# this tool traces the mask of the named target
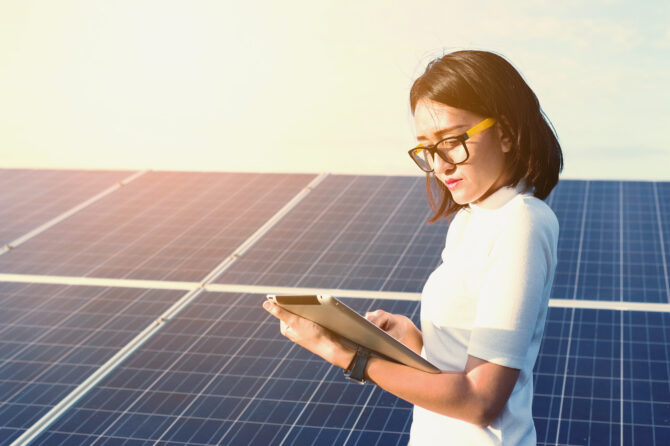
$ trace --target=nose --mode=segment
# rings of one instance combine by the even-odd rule
[[[456,167],[455,165],[447,162],[442,159],[442,157],[437,154],[435,154],[434,163],[434,169],[433,169],[435,173],[441,173],[451,171]]]

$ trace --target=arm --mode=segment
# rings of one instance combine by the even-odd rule
[[[391,393],[414,404],[435,412],[475,424],[481,427],[486,427],[497,418],[503,409],[513,389],[519,374],[519,370],[505,367],[476,358],[469,355],[464,372],[445,372],[438,374],[425,373],[409,367],[376,358],[370,358],[366,372],[369,379]]]
[[[497,365],[473,357],[469,357],[464,371],[432,374],[378,358],[370,358],[366,370],[367,378],[391,393],[411,403],[439,413],[482,426],[487,426],[499,415],[514,387],[520,370]],[[346,368],[354,357],[354,351],[343,345],[333,333],[314,323],[293,314],[270,302],[264,302],[263,307],[281,321],[280,330],[283,335],[338,367]],[[415,333],[409,337],[416,340]]]

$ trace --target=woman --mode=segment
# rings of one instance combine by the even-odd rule
[[[332,333],[271,303],[264,303],[265,309],[281,320],[280,333],[340,368],[362,370],[368,380],[415,405],[410,441],[413,446],[426,444],[529,445],[537,443],[532,417],[532,371],[540,346],[556,263],[558,221],[544,200],[556,184],[562,165],[562,152],[555,133],[541,111],[537,98],[516,70],[501,56],[485,51],[457,51],[432,61],[411,88],[410,101],[419,145],[410,151],[410,156],[426,174],[428,198],[435,214],[428,223],[453,215],[442,254],[443,263],[429,276],[421,295],[421,331],[408,318],[379,310],[366,314],[367,318],[443,370],[441,374],[431,374],[375,357],[369,358],[344,346]]]

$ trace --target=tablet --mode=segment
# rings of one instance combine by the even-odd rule
[[[289,296],[267,295],[268,299],[290,312],[310,320],[334,332],[351,343],[365,347],[378,356],[430,373],[440,373],[439,369],[425,359],[334,297],[327,295],[313,295]]]

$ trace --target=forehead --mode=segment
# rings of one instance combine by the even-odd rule
[[[414,113],[414,124],[417,137],[429,137],[438,133],[446,129],[457,127],[466,127],[472,122],[476,120],[477,116],[471,112],[453,107],[427,99],[422,99],[417,102]]]

